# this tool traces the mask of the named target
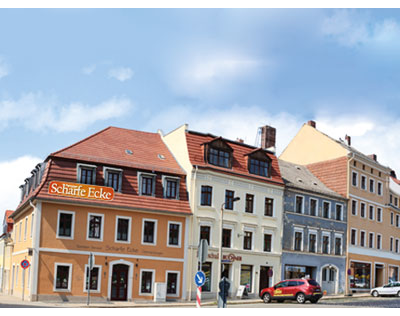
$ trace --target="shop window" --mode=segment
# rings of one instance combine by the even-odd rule
[[[296,201],[295,212],[301,214],[303,213],[303,197],[301,196],[296,196]]]
[[[56,280],[55,278],[54,290],[57,291],[70,291],[71,281],[71,273],[72,265],[70,264],[62,264],[56,263],[55,266],[55,272]]]
[[[154,220],[143,219],[143,229],[142,240],[142,244],[148,244],[155,245],[156,243],[156,230],[157,222],[158,221]]]
[[[229,248],[231,248],[231,236],[232,230],[230,229],[225,229],[224,227],[222,237],[222,247]]]
[[[93,214],[89,213],[88,216],[88,240],[93,240],[102,241],[103,237],[103,229],[104,219],[103,221],[104,215],[102,214]]]
[[[201,186],[201,199],[200,204],[203,206],[211,206],[212,204],[212,187],[210,186]]]
[[[210,239],[211,227],[209,226],[201,225],[200,228],[200,240],[204,239],[207,240],[208,245],[210,245]]]
[[[140,294],[152,294],[153,292],[153,283],[154,271],[152,270],[141,270],[140,289]]]
[[[167,295],[172,296],[178,296],[179,294],[179,273],[177,272],[167,272]]]
[[[270,234],[264,234],[264,246],[263,248],[264,252],[271,252],[272,248],[272,235]]]
[[[105,183],[104,181],[105,186],[111,187],[117,192],[121,192],[122,188],[122,171],[121,169],[117,169],[106,167],[105,166],[103,170],[104,176]]]
[[[226,263],[222,264],[222,268],[220,280],[223,277],[227,278],[228,280],[230,277],[231,264],[224,264]]]
[[[269,198],[265,198],[265,203],[264,216],[272,217],[273,215],[273,199]]]
[[[389,266],[389,282],[397,282],[399,279],[399,268],[397,267]]]
[[[309,278],[313,278],[315,277],[313,271],[314,273],[315,268],[307,266],[287,265],[285,265],[285,279],[299,279],[307,277]]]
[[[319,215],[317,213],[317,200],[315,199],[310,199],[310,214],[311,216],[315,216]]]
[[[252,232],[246,231],[244,232],[243,249],[246,250],[251,250],[252,248]]]
[[[181,241],[181,223],[171,222],[169,222],[168,225],[168,246],[171,246],[180,247]]]
[[[98,168],[94,165],[78,164],[77,165],[77,182],[79,183],[93,185],[96,183],[96,168]]]
[[[211,292],[212,276],[212,263],[208,262],[206,262],[202,264],[201,269],[204,273],[206,278],[206,280],[203,286],[202,287],[202,292]],[[200,263],[198,266],[198,270],[200,270]]]
[[[117,216],[116,219],[117,223],[115,224],[117,225],[116,230],[116,241],[119,242],[130,242],[131,217],[125,217]]]
[[[94,266],[91,271],[90,274],[90,283],[89,280],[89,269],[88,265],[85,265],[86,269],[85,276],[85,291],[89,290],[88,289],[88,281],[90,285],[90,291],[100,291],[100,277],[101,275],[100,270],[100,266]]]
[[[246,198],[245,211],[247,213],[253,213],[254,209],[254,195],[250,194],[246,194]]]
[[[56,233],[57,238],[64,238],[73,239],[74,237],[74,217],[75,213],[71,211],[64,211],[58,210],[58,214],[57,235]]]
[[[350,288],[359,289],[369,289],[370,287],[371,273],[371,264],[367,263],[353,262],[352,261],[350,267],[351,275],[349,276],[350,282]]]
[[[241,265],[240,280],[240,285],[244,285],[249,293],[253,292],[252,291],[252,276],[253,266],[249,265]]]

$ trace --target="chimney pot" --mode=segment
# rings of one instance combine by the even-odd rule
[[[350,146],[351,146],[351,137],[347,135],[345,137],[346,142],[347,140],[347,145]]]
[[[261,146],[263,149],[267,149],[272,147],[275,148],[276,142],[276,130],[274,127],[268,126],[267,125],[262,127],[261,128]]]
[[[396,178],[397,180],[397,178],[396,174],[394,170],[391,170],[390,175],[392,177]]]
[[[236,141],[240,143],[244,143],[244,140],[240,138],[237,138]]]
[[[309,120],[307,123],[307,125],[312,126],[310,127],[316,128],[316,122],[312,120]]]

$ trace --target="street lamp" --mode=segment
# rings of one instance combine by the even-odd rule
[[[220,241],[219,246],[218,265],[218,270],[217,279],[219,283],[219,279],[221,276],[222,266],[221,268],[222,262],[222,249],[223,231],[223,208],[226,203],[225,201],[221,206],[221,210],[220,227]],[[240,197],[234,197],[232,201],[232,203],[233,203],[240,200]],[[218,289],[217,287],[216,296],[217,302],[218,300]]]

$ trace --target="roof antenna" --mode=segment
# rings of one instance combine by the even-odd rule
[[[256,135],[255,143],[255,147],[260,147],[259,143],[260,145],[260,143],[261,127],[258,127]]]

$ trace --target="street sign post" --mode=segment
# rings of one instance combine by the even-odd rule
[[[89,255],[88,262],[88,273],[87,278],[88,276],[87,283],[87,294],[88,292],[87,301],[87,305],[89,305],[90,301],[90,296],[91,276],[91,272],[95,263],[95,258],[93,254],[94,253],[90,253]]]
[[[20,265],[23,270],[22,273],[22,300],[24,300],[25,284],[25,269],[26,269],[30,266],[30,262],[26,259],[25,259],[21,261]]]
[[[195,283],[197,286],[196,305],[197,309],[201,307],[201,292],[202,288],[201,288],[204,284],[206,280],[206,277],[203,271],[198,271],[195,275]]]

